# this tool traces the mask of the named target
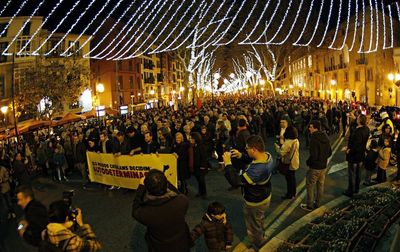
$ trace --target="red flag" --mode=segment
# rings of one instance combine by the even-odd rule
[[[202,106],[202,102],[200,98],[197,98],[197,109],[199,110]]]

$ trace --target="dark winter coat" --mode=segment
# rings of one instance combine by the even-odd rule
[[[363,162],[365,158],[366,146],[368,141],[369,135],[369,129],[367,126],[363,126],[355,129],[353,133],[350,137],[348,144],[348,149],[350,150],[347,156],[347,161],[351,163],[358,163]]]
[[[172,148],[172,153],[176,153],[178,155],[177,166],[178,180],[183,180],[188,179],[190,178],[189,165],[189,143],[185,142],[181,142],[183,143],[177,144],[175,143]]]
[[[15,177],[18,181],[20,185],[29,185],[31,184],[30,177],[23,162],[19,160],[15,160],[13,164],[13,168],[14,172],[13,177]]]
[[[41,203],[35,200],[31,200],[28,204],[24,210],[25,220],[29,223],[24,233],[23,237],[25,241],[34,246],[38,246],[41,240],[41,233],[46,227],[48,223],[48,215],[46,207]]]
[[[332,151],[329,139],[325,132],[318,131],[311,134],[310,143],[310,155],[307,161],[306,162],[308,166],[312,169],[318,169],[318,170],[327,168],[327,162],[328,158],[332,155]]]
[[[225,224],[221,221],[216,220],[207,214],[206,213],[203,217],[201,222],[192,230],[191,235],[193,241],[194,241],[204,234],[207,246],[210,251],[225,251],[226,246],[232,245],[233,239],[233,229],[230,223],[228,222]]]
[[[188,208],[189,200],[185,195],[178,193],[176,189],[171,185],[169,185],[169,192],[165,195],[158,197],[148,195],[144,186],[140,185],[136,193],[132,209],[132,216],[139,222],[147,227],[147,231],[145,237],[148,247],[148,251],[153,252],[186,252],[190,249],[192,242],[191,242],[189,229],[185,219]]]
[[[79,142],[76,144],[72,144],[72,151],[74,164],[81,163],[86,163],[86,147],[84,143],[83,142]]]

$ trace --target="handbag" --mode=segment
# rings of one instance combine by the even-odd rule
[[[279,173],[283,175],[287,175],[290,168],[290,165],[295,153],[295,150],[294,150],[290,159],[289,163],[287,164],[283,163],[281,158],[279,163],[278,168]],[[292,148],[290,149],[293,149],[293,145]]]

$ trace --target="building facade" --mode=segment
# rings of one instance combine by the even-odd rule
[[[335,41],[329,41],[324,45],[325,49],[319,48],[311,50],[300,57],[291,57],[287,62],[289,85],[286,89],[293,89],[293,94],[297,95],[299,90],[306,95],[328,99],[335,101],[342,100],[367,102],[373,105],[395,105],[399,100],[400,94],[394,82],[389,79],[388,75],[394,71],[395,67],[394,59],[395,51],[392,47],[399,43],[399,37],[393,39],[394,45],[391,45],[391,41],[384,41],[384,36],[379,36],[384,32],[380,26],[378,33],[370,22],[366,22],[363,28],[360,23],[356,28],[350,26],[347,34],[346,31],[346,23],[340,24],[338,32],[330,31],[326,37],[335,38]],[[394,22],[393,28],[394,34],[398,34],[398,23]],[[380,18],[389,24],[390,20],[380,12]],[[355,23],[354,18],[350,25]]]
[[[43,17],[36,16],[31,18],[24,16],[20,16],[14,18],[10,24],[11,17],[0,17],[0,94],[1,106],[10,106],[11,102],[12,90],[16,96],[23,91],[21,87],[23,82],[25,83],[31,81],[26,78],[26,73],[28,69],[34,69],[38,64],[39,60],[46,60],[67,66],[69,65],[70,61],[78,61],[83,68],[84,72],[90,74],[90,61],[81,56],[90,51],[90,43],[84,43],[90,41],[89,36],[83,35],[59,33],[50,33],[43,25]],[[64,51],[69,57],[59,57]],[[65,104],[65,109],[69,110],[69,104]],[[89,83],[83,83],[83,85],[89,85]]]

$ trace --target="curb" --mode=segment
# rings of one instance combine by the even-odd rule
[[[304,216],[289,226],[273,238],[258,251],[263,252],[268,252],[277,251],[281,244],[285,241],[295,232],[300,228],[312,221],[316,218],[322,216],[327,210],[331,209],[340,204],[350,199],[346,196],[340,196],[308,214]],[[360,192],[361,193],[368,191],[373,188],[386,187],[390,186],[393,183],[389,182],[384,183],[375,185],[365,188],[361,189]]]

